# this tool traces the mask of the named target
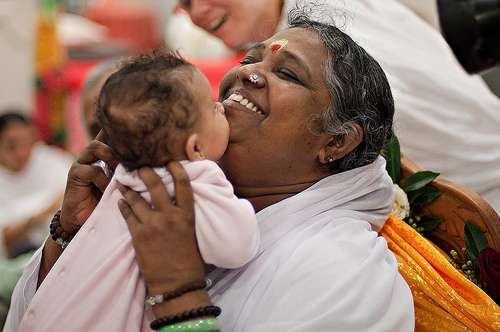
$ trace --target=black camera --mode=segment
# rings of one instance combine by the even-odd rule
[[[500,0],[438,0],[438,9],[440,22],[443,35],[461,64],[468,73],[476,73],[493,67],[500,64]]]

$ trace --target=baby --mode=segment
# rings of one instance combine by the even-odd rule
[[[205,262],[223,268],[243,267],[257,252],[260,236],[254,211],[250,203],[235,196],[231,185],[215,162],[222,156],[228,144],[229,128],[222,105],[212,101],[208,80],[198,69],[175,54],[155,54],[134,59],[110,76],[102,88],[97,105],[97,115],[109,145],[114,151],[120,163],[99,204],[58,260],[35,295],[28,309],[32,319],[23,319],[19,331],[150,331],[149,324],[153,319],[150,308],[144,304],[146,288],[139,272],[127,226],[119,211],[117,203],[122,197],[117,187],[117,182],[130,187],[150,200],[145,186],[138,176],[136,169],[145,166],[153,166],[162,179],[169,193],[173,194],[172,178],[163,166],[169,161],[180,160],[191,180],[195,203],[195,219],[196,236],[201,254]]]

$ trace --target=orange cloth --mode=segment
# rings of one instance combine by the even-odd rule
[[[500,331],[500,309],[491,298],[478,287],[470,281],[449,262],[447,258],[426,239],[403,221],[395,217],[390,217],[381,232],[398,261],[400,272],[409,285],[413,293],[415,309],[416,331]]]

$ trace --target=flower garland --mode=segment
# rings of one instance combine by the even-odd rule
[[[400,175],[401,165],[400,147],[398,138],[394,135],[384,148],[383,155],[387,162],[387,171],[393,181],[395,194],[395,200],[392,213],[400,219],[407,223],[418,232],[423,235],[435,229],[442,222],[440,218],[430,214],[423,208],[441,195],[440,191],[431,184],[439,175],[439,173],[424,171],[418,172],[401,181]],[[479,228],[466,220],[464,227],[464,233],[466,248],[464,248],[464,259],[460,259],[459,254],[454,250],[450,250],[450,262],[470,280],[481,288],[498,303],[500,302],[500,252],[488,247],[486,238]]]

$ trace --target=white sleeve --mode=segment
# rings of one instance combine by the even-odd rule
[[[29,305],[36,291],[38,278],[39,269],[41,264],[42,252],[44,246],[42,245],[35,253],[25,268],[23,274],[16,285],[12,297],[9,311],[3,331],[6,332],[16,332],[25,312]]]
[[[247,200],[239,199],[235,196],[229,197],[220,196],[216,198],[214,194],[211,199],[195,200],[196,235],[201,255],[206,263],[215,265],[219,267],[231,269],[241,267],[251,260],[257,252],[260,242],[260,233],[257,226],[257,222],[253,208]]]
[[[195,225],[198,244],[202,257],[206,263],[225,268],[237,268],[243,266],[255,256],[260,244],[260,235],[254,210],[250,202],[244,199],[239,199],[234,195],[233,188],[220,169],[214,164],[210,165],[206,174],[206,181],[195,180],[191,182],[195,201]]]

